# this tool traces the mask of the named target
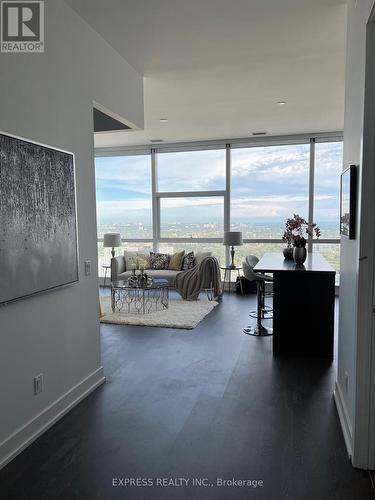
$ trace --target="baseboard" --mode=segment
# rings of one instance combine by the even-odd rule
[[[335,386],[334,394],[333,395],[339,417],[342,430],[347,450],[348,455],[351,460],[352,457],[352,428],[350,420],[345,401],[343,397],[341,389],[336,381]]]
[[[105,382],[105,378],[103,372],[103,368],[100,367],[68,391],[37,415],[0,443],[0,470],[14,458],[60,419],[99,386]]]

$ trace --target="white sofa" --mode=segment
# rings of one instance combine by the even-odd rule
[[[121,256],[117,256],[111,259],[111,281],[121,280],[125,280],[129,278],[132,273],[132,270],[126,270],[126,263],[125,258],[122,254]],[[175,287],[175,279],[177,275],[180,271],[166,269],[164,270],[145,269],[145,273],[154,278],[162,278],[167,280],[170,287]],[[202,253],[195,253],[196,265],[202,261],[204,257],[211,256],[211,252],[206,252]]]

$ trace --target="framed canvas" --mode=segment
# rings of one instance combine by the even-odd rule
[[[346,236],[350,239],[355,239],[355,230],[356,208],[356,195],[357,167],[353,164],[341,174],[340,193],[340,234]]]
[[[78,248],[74,154],[0,132],[0,303],[5,303],[59,287],[78,281]]]

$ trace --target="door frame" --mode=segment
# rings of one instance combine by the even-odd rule
[[[355,396],[355,407],[353,427],[352,456],[353,466],[365,469],[375,469],[375,339],[375,298],[375,212],[374,208],[375,174],[375,94],[373,90],[375,86],[375,2],[366,27],[366,56],[363,135],[361,179],[361,206],[359,246],[359,263],[357,319],[356,379]]]

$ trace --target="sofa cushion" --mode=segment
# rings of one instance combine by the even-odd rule
[[[125,265],[127,270],[131,270],[133,265],[137,266],[137,252],[125,251],[124,250]]]
[[[169,266],[169,270],[172,270],[179,271],[182,269],[182,265],[185,253],[184,249],[183,251],[175,253],[172,255],[170,255]]]
[[[169,255],[167,254],[150,252],[151,268],[151,269],[156,270],[161,270],[163,269],[168,270],[169,262]]]
[[[133,265],[135,265],[137,270],[138,269],[142,268],[147,269],[151,267],[149,255],[133,251],[124,251],[124,255],[126,266],[126,270],[131,270]]]

